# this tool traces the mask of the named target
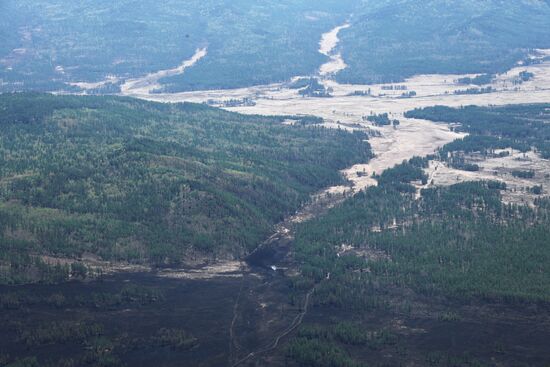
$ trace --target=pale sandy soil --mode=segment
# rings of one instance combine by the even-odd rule
[[[285,83],[281,83],[228,90],[199,91],[170,94],[150,94],[151,85],[156,83],[160,72],[125,84],[123,94],[145,99],[163,102],[190,102],[203,103],[209,100],[220,100],[249,98],[255,102],[254,106],[227,108],[229,110],[247,114],[274,115],[311,115],[323,117],[325,127],[374,132],[369,140],[376,157],[367,164],[360,164],[344,170],[343,174],[351,181],[352,185],[328,188],[325,192],[340,193],[351,190],[355,192],[377,183],[371,176],[414,156],[424,156],[434,152],[443,145],[464,136],[450,131],[449,125],[419,120],[405,119],[403,114],[411,109],[440,105],[455,107],[470,105],[499,105],[550,102],[550,62],[527,66],[519,66],[497,77],[491,85],[496,91],[492,93],[473,95],[454,95],[454,91],[477,87],[458,84],[457,80],[470,75],[419,75],[392,86],[404,86],[405,90],[384,90],[393,84],[359,85],[344,85],[331,80],[333,67],[345,67],[345,63],[340,54],[334,51],[338,44],[338,33],[350,25],[346,23],[321,36],[319,52],[330,57],[331,61],[321,67],[320,74],[326,87],[333,88],[333,98],[309,98],[300,96],[297,90],[288,88]],[[402,124],[396,129],[389,127],[375,127],[363,119],[369,114],[387,113],[394,119],[400,120]],[[536,75],[532,80],[519,84],[515,83],[521,71],[527,71]],[[550,54],[550,50],[536,50],[532,57],[541,59]],[[368,91],[372,94],[368,96],[349,96],[355,91]],[[402,93],[416,91],[416,96],[412,98],[401,98]],[[433,179],[437,182],[443,168]],[[285,124],[293,124],[288,119]]]
[[[62,66],[59,65],[55,67],[55,71],[60,74],[64,75],[65,74],[65,70],[63,66]]]
[[[349,28],[351,26],[346,23],[346,24],[336,27],[330,31],[322,35],[319,44],[319,52],[327,56],[330,56],[332,52],[335,48],[339,42],[339,38],[338,36],[339,32],[343,29]]]
[[[188,279],[199,280],[212,279],[222,277],[242,277],[244,270],[249,269],[245,262],[238,261],[224,261],[226,262],[221,262],[194,269],[169,269],[158,272],[159,277],[175,279]]]
[[[480,171],[474,172],[464,171],[451,168],[445,163],[437,161],[431,161],[429,167],[425,170],[429,177],[428,184],[422,187],[418,186],[418,189],[433,186],[446,186],[468,181],[491,180],[505,182],[508,190],[502,191],[503,201],[507,203],[519,203],[532,204],[534,199],[540,196],[530,193],[528,189],[539,185],[543,186],[543,196],[549,194],[550,176],[550,160],[544,159],[538,154],[532,151],[525,153],[508,149],[511,155],[506,157],[485,158],[475,154],[465,156],[466,162],[476,164],[480,166]],[[511,174],[513,170],[526,171],[535,171],[535,177],[531,179],[526,179],[515,177]]]
[[[193,279],[198,280],[213,279],[221,277],[241,277],[245,271],[251,270],[245,262],[232,260],[222,260],[206,265],[201,264],[191,268],[165,269],[156,273],[160,277],[175,279]],[[117,262],[104,261],[94,255],[88,254],[79,259],[67,258],[42,255],[44,256],[37,256],[45,263],[52,266],[59,265],[70,265],[74,263],[80,263],[86,266],[90,271],[89,276],[94,278],[94,274],[107,274],[124,273],[149,272],[153,270],[150,266]]]
[[[167,77],[183,74],[185,70],[193,66],[199,61],[207,55],[207,51],[206,47],[201,49],[197,49],[194,55],[177,67],[172,69],[163,70],[146,75],[142,77],[125,80],[121,87],[121,94],[129,96],[147,95],[162,87],[159,82],[160,79]],[[109,75],[104,80],[97,82],[71,82],[66,84],[78,87],[85,91],[100,88],[109,83],[116,83],[120,82],[124,79],[113,75]]]
[[[425,156],[436,151],[440,147],[465,135],[452,132],[448,124],[415,119],[405,119],[403,113],[412,109],[440,105],[455,107],[467,105],[501,105],[527,103],[550,103],[550,61],[542,64],[525,67],[517,67],[498,77],[493,85],[497,92],[479,95],[453,95],[452,91],[472,87],[459,85],[455,81],[465,75],[427,75],[417,76],[399,84],[417,92],[417,96],[413,98],[398,98],[404,91],[382,91],[382,85],[359,86],[355,85],[341,85],[329,79],[323,79],[323,83],[334,89],[334,98],[306,98],[299,96],[296,90],[290,89],[283,83],[228,90],[218,90],[165,94],[149,94],[160,78],[160,72],[138,80],[127,82],[123,94],[144,99],[165,102],[180,102],[185,101],[203,103],[210,99],[219,100],[251,98],[257,105],[226,109],[246,114],[277,115],[315,115],[323,118],[325,126],[332,128],[353,129],[372,132],[369,142],[376,156],[366,164],[359,164],[342,171],[352,184],[328,188],[312,199],[322,201],[326,193],[339,194],[357,191],[378,183],[370,176],[416,156]],[[504,201],[532,203],[534,196],[525,192],[523,188],[541,184],[547,189],[545,173],[550,171],[550,163],[531,152],[524,159],[515,154],[511,157],[490,159],[484,162],[476,161],[482,168],[480,172],[468,172],[451,169],[440,162],[431,162],[427,172],[430,178],[428,185],[447,185],[470,180],[500,179],[508,184],[509,190],[503,193]],[[186,279],[209,279],[241,276],[247,265],[238,261],[225,261],[191,270],[171,270],[161,273],[162,277]],[[308,220],[314,215],[312,210],[300,210],[277,228],[276,236],[290,236],[289,226]],[[391,118],[400,120],[399,127],[376,127],[362,118],[371,114],[389,112]],[[515,169],[535,169],[537,173],[534,180],[515,179],[510,172]],[[520,72],[526,70],[535,74],[534,80],[509,88]],[[349,96],[353,91],[370,89],[375,96]],[[332,50],[338,42],[332,38],[324,43],[325,50]],[[373,256],[377,254],[365,253],[361,256]],[[292,125],[293,121],[289,119],[284,124]],[[336,31],[331,37],[338,37]]]
[[[150,94],[153,90],[161,88],[159,80],[163,78],[183,74],[187,68],[194,66],[197,62],[207,55],[207,48],[196,49],[195,54],[190,58],[177,67],[172,69],[157,71],[159,72],[152,73],[140,78],[132,79],[125,81],[121,88],[122,93],[127,95],[132,93],[145,94]]]
[[[85,256],[81,259],[77,260],[75,259],[58,257],[48,256],[40,256],[40,259],[45,263],[52,266],[59,265],[69,265],[75,263],[80,263],[86,266],[91,272],[89,276],[93,277],[95,273],[107,274],[122,273],[126,272],[130,273],[139,272],[146,272],[151,271],[151,267],[143,265],[132,264],[119,262],[112,262],[100,260],[99,258],[92,256]]]
[[[337,258],[342,256],[351,254],[365,259],[371,261],[386,260],[390,260],[390,258],[385,252],[378,250],[372,249],[366,246],[365,247],[357,248],[353,246],[345,244],[343,244],[339,247],[337,247]]]
[[[424,120],[417,120],[401,118],[401,125],[396,129],[389,127],[379,128],[382,134],[380,138],[372,138],[369,140],[376,155],[368,164],[360,164],[343,171],[346,178],[352,182],[355,191],[377,184],[376,180],[370,175],[382,173],[385,169],[390,168],[407,160],[414,156],[418,156],[422,157],[433,153],[437,148],[464,136],[464,134],[455,133],[450,131],[447,125],[443,124],[435,124],[432,122]],[[343,187],[330,188],[332,192],[345,189]]]
[[[322,54],[329,57],[330,61],[322,65],[319,70],[319,75],[323,77],[333,74],[345,69],[347,66],[340,52],[334,52],[339,42],[339,38],[338,36],[340,31],[351,26],[347,23],[343,25],[335,28],[329,32],[323,34],[319,46],[320,46],[319,51]]]
[[[493,93],[477,95],[463,95],[445,94],[445,90],[453,90],[455,81],[462,75],[443,75],[418,76],[406,82],[408,89],[419,91],[419,96],[412,98],[400,98],[389,96],[378,97],[366,96],[348,96],[353,90],[363,90],[377,86],[359,86],[341,85],[331,81],[325,82],[333,86],[335,98],[306,98],[299,96],[295,90],[285,88],[284,83],[231,90],[205,91],[172,94],[150,95],[136,95],[137,97],[164,102],[174,102],[187,101],[200,103],[212,99],[250,98],[257,102],[255,106],[228,108],[230,110],[246,114],[277,115],[315,115],[323,118],[327,127],[370,131],[375,130],[380,131],[380,136],[372,136],[369,141],[376,156],[370,163],[349,168],[343,172],[352,181],[355,191],[377,183],[369,177],[372,172],[378,173],[414,156],[424,156],[433,152],[445,144],[463,136],[450,131],[449,126],[428,121],[408,120],[403,117],[404,112],[417,108],[441,105],[456,107],[468,105],[500,105],[530,103],[550,103],[550,63],[545,63],[515,70],[515,76],[519,71],[528,70],[536,75],[532,81],[522,84],[518,90],[503,90]],[[378,128],[363,120],[362,116],[388,112],[391,118],[399,119],[402,124],[395,130],[391,127]],[[350,188],[340,187],[329,188],[329,192],[341,192]],[[356,173],[364,170],[366,174],[359,177]]]
[[[66,83],[70,85],[78,87],[85,91],[87,90],[91,90],[103,87],[104,86],[109,83],[117,83],[121,80],[119,78],[113,75],[109,75],[105,80],[98,82],[76,82]]]
[[[340,120],[344,122],[357,122],[357,118],[364,114],[386,112],[401,113],[414,108],[441,104],[451,106],[457,106],[474,104],[479,105],[546,102],[550,101],[550,62],[524,67],[517,67],[497,77],[492,85],[498,92],[478,95],[452,95],[455,90],[467,89],[472,87],[457,84],[456,80],[463,77],[476,75],[420,75],[394,85],[406,86],[407,91],[415,91],[418,95],[413,98],[399,98],[404,91],[400,90],[381,90],[393,84],[359,85],[345,85],[329,80],[324,80],[325,84],[333,89],[334,98],[306,98],[299,96],[298,91],[284,87],[286,83],[281,83],[228,90],[216,90],[152,95],[136,90],[128,94],[141,98],[164,102],[176,102],[187,101],[200,103],[210,99],[218,100],[250,98],[256,102],[256,106],[238,107],[231,109],[242,113],[274,115],[284,113],[317,115],[329,120]],[[512,85],[521,71],[529,71],[536,75],[533,79],[520,85]],[[370,89],[372,96],[348,96],[355,91],[366,91]],[[540,50],[545,52],[550,50]]]

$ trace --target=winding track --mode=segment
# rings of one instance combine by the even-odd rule
[[[247,361],[264,353],[275,350],[278,347],[281,340],[283,338],[289,334],[297,328],[302,322],[306,314],[307,314],[311,297],[315,290],[318,285],[317,284],[307,293],[305,299],[304,304],[300,313],[295,317],[290,325],[281,333],[267,346],[259,350],[250,353],[246,356],[231,365],[231,367],[236,367]]]
[[[233,358],[233,353],[237,354],[240,349],[240,346],[235,338],[235,332],[234,332],[236,321],[238,317],[238,313],[237,313],[244,288],[245,274],[243,274],[239,291],[236,301],[233,308],[233,316],[231,324],[229,330],[229,362],[231,365]]]

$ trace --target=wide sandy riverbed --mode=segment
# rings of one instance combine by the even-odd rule
[[[332,98],[312,98],[300,96],[296,89],[288,88],[288,83],[280,83],[228,90],[214,90],[164,94],[151,94],[151,85],[157,84],[160,71],[142,79],[137,84],[133,81],[126,83],[122,91],[123,95],[161,102],[189,102],[204,103],[216,101],[222,106],[225,100],[245,100],[254,102],[238,107],[227,107],[226,109],[245,114],[278,115],[312,115],[322,117],[326,127],[371,131],[376,131],[369,140],[376,157],[369,162],[349,168],[343,172],[351,180],[354,191],[377,183],[369,177],[374,172],[378,173],[414,156],[424,156],[433,152],[443,145],[463,136],[452,131],[447,124],[403,118],[404,112],[417,108],[439,105],[454,107],[469,105],[479,106],[550,102],[550,61],[527,66],[518,65],[506,73],[498,75],[492,83],[493,92],[484,94],[455,94],[455,91],[465,90],[476,86],[459,84],[458,79],[472,75],[419,75],[397,84],[353,85],[337,83],[330,77],[347,66],[337,50],[339,32],[351,26],[346,23],[322,35],[318,52],[329,57],[329,61],[321,66],[316,76],[332,91]],[[389,113],[391,118],[400,120],[400,127],[376,127],[364,119],[367,115]],[[518,84],[519,74],[523,70],[533,73],[535,78]],[[532,58],[542,58],[550,55],[550,50],[536,50]],[[185,68],[190,67],[207,53],[199,49],[192,63],[186,63]],[[342,192],[350,187],[334,187],[327,190]],[[415,92],[412,98],[404,98],[403,93]]]

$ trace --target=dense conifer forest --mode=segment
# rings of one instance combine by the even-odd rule
[[[337,75],[338,81],[348,83],[395,82],[414,75],[454,73],[458,74],[477,73],[495,74],[508,70],[520,60],[527,60],[527,56],[534,48],[549,48],[550,36],[546,30],[550,25],[550,3],[543,1],[521,1],[505,3],[498,1],[481,1],[470,0],[458,2],[435,0],[420,1],[408,0],[403,1],[384,0],[380,1],[367,1],[356,11],[352,20],[352,26],[341,33],[343,57],[350,66]],[[472,79],[474,84],[487,82],[490,77]]]
[[[0,236],[3,281],[16,281],[29,275],[29,266],[48,278],[56,277],[41,265],[37,255],[77,258],[88,252],[107,260],[158,264],[177,263],[195,255],[234,257],[244,254],[259,244],[270,232],[272,225],[297,209],[315,191],[342,180],[338,171],[356,162],[367,161],[371,154],[365,135],[299,124],[292,126],[282,125],[284,118],[248,117],[200,105],[188,104],[167,105],[114,97],[64,97],[36,94],[7,94],[0,97],[2,135],[0,139]],[[54,273],[68,274],[64,268]]]
[[[332,323],[358,319],[362,313],[392,313],[397,317],[426,317],[434,322],[460,322],[462,305],[469,305],[479,312],[484,307],[501,307],[503,316],[513,312],[504,310],[531,308],[540,310],[540,322],[546,322],[550,291],[550,246],[548,235],[550,224],[550,201],[546,198],[537,198],[532,206],[502,203],[502,194],[508,186],[502,181],[477,181],[418,189],[418,184],[427,184],[425,169],[429,159],[444,159],[458,152],[485,152],[512,147],[526,151],[533,148],[545,157],[548,140],[548,105],[521,105],[503,107],[467,107],[459,109],[436,107],[410,111],[407,117],[459,123],[457,129],[472,134],[443,147],[436,155],[425,158],[416,157],[378,175],[378,186],[367,188],[324,216],[301,224],[296,235],[296,259],[301,265],[301,275],[293,278],[292,287],[297,295],[304,290],[315,288],[313,313],[331,314]],[[303,365],[340,366],[361,366],[364,359],[350,340],[368,344],[373,331],[357,329],[361,322],[354,320],[355,330],[346,328],[345,339],[334,335],[337,325],[319,320],[303,327],[288,349],[289,357]],[[427,357],[426,364],[437,366],[485,364],[472,356],[464,357],[447,352]],[[446,310],[438,315],[426,316],[424,308],[442,302]],[[386,342],[397,343],[395,338]]]

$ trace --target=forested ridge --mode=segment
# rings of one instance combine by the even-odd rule
[[[285,0],[277,2],[201,0],[140,1],[124,0],[117,1],[97,0],[93,2],[61,0],[20,0],[1,3],[0,10],[5,16],[0,25],[0,35],[3,41],[0,45],[0,91],[27,91],[80,90],[65,82],[100,82],[111,74],[123,79],[139,77],[155,71],[175,68],[193,55],[196,49],[207,47],[208,55],[183,75],[167,78],[162,83],[167,91],[230,88],[283,81],[295,75],[306,75],[315,71],[327,58],[317,52],[320,36],[344,20],[353,1],[334,1]],[[114,80],[94,91],[102,93],[115,93],[119,91],[121,81]]]
[[[186,73],[162,79],[160,91],[173,92],[240,87],[286,81],[295,76],[312,76],[328,58],[318,52],[318,44],[322,34],[347,21],[352,26],[341,31],[338,49],[349,67],[336,75],[340,82],[355,84],[399,81],[412,75],[438,73],[446,74],[485,73],[490,75],[508,70],[521,60],[533,62],[526,57],[535,50],[549,48],[550,5],[546,2],[525,0],[505,3],[499,0],[450,2],[442,0],[417,1],[413,0],[315,0],[289,0],[274,2],[244,0],[224,1],[218,0],[120,1],[96,0],[93,4],[83,1],[53,0],[19,0],[0,3],[0,9],[5,16],[0,25],[0,91],[50,90],[80,91],[74,82],[100,82],[111,76],[116,76],[104,85],[93,88],[92,93],[117,93],[124,79],[140,77],[152,72],[174,68],[190,58],[197,48],[207,48],[209,53]]]
[[[316,190],[343,181],[338,171],[356,162],[368,160],[371,154],[366,135],[297,124],[293,127],[282,124],[284,118],[245,116],[195,104],[160,104],[124,98],[55,96],[43,94],[9,94],[0,96],[0,123],[2,127],[0,138],[0,239],[4,276],[10,277],[25,274],[25,268],[34,262],[28,255],[37,254],[76,258],[85,253],[97,254],[103,259],[144,263],[177,263],[194,254],[229,257],[239,256],[254,248],[271,231],[271,226],[296,209]]]
[[[435,74],[501,73],[513,67],[520,59],[531,63],[526,56],[536,48],[550,48],[550,35],[546,30],[550,25],[550,4],[542,1],[527,1],[504,2],[497,0],[484,1],[468,0],[457,2],[437,0],[418,1],[410,0],[398,1],[392,0],[364,1],[356,10],[351,20],[351,27],[340,32],[343,57],[349,67],[338,74],[337,78],[340,82],[355,84],[386,82],[395,82],[414,75]]]

